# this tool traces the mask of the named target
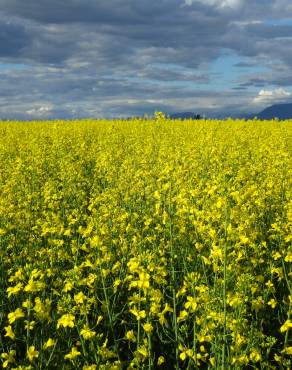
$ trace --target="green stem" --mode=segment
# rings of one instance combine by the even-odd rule
[[[176,365],[176,369],[179,369],[179,363],[178,358],[179,360],[178,347],[178,337],[177,320],[176,303],[176,297],[175,290],[173,287],[173,322],[174,326],[175,342],[175,351]]]
[[[30,323],[30,319],[31,303],[31,295],[29,295],[29,299],[28,297],[29,303],[27,311],[27,325],[26,336],[26,340],[27,352],[29,347],[30,333],[30,327],[29,329]]]
[[[227,308],[226,297],[227,275],[227,223],[228,215],[227,210],[227,206],[225,209],[225,216],[224,237],[224,251],[223,272],[223,323],[223,336],[222,357],[222,364],[221,366],[222,370],[226,369],[226,340]]]
[[[197,366],[197,359],[196,344],[196,319],[194,314],[193,330],[193,347],[194,359]]]
[[[171,251],[172,271],[172,290],[173,310],[173,320],[175,339],[175,349],[176,369],[179,369],[179,361],[178,342],[178,338],[177,317],[176,300],[175,281],[175,268],[174,264],[175,260],[174,257],[173,242],[172,227],[171,218],[170,221],[169,229],[170,243]],[[169,214],[170,216],[170,211]]]
[[[109,306],[109,301],[108,296],[106,290],[104,279],[101,268],[100,270],[102,281],[102,285],[105,299],[106,303],[107,314],[108,314],[110,325],[111,330],[114,341],[114,345],[115,353],[119,360],[119,355],[117,345],[117,343],[113,326],[113,322],[111,312]]]
[[[55,348],[57,344],[58,340],[56,340],[56,341],[53,348],[51,352],[48,360],[46,364],[46,368],[48,368],[52,358]]]
[[[291,296],[292,294],[290,285],[287,272],[286,269],[285,263],[283,257],[281,257],[282,265],[285,278],[287,286],[288,286],[289,294],[289,296]],[[289,330],[287,330],[285,334],[284,344],[284,348],[286,348],[288,346],[289,336]],[[291,302],[290,297],[289,298],[289,304],[287,316],[287,319],[290,320]]]
[[[224,272],[223,291],[223,338],[222,357],[222,367],[221,365],[222,370],[226,369],[225,368],[225,364],[226,348],[226,274],[227,276],[226,269],[226,265],[227,249],[227,245],[225,240],[224,249],[224,267],[223,274]]]
[[[148,365],[149,369],[153,369],[152,353],[152,347],[151,336],[152,335],[148,334],[148,350],[149,356]]]
[[[140,338],[141,326],[141,322],[139,318],[138,322],[137,335],[137,350],[138,350],[140,343]],[[140,313],[141,305],[141,290],[139,287],[139,295],[138,310]]]

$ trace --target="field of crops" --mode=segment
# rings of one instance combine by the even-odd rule
[[[292,342],[292,312],[291,181],[291,145],[292,121],[171,121],[157,115],[156,120],[102,121],[0,122],[0,367],[17,370],[40,369],[247,369],[291,369]]]

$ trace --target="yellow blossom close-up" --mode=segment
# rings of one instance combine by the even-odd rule
[[[25,316],[23,311],[21,310],[23,309],[18,308],[13,312],[8,313],[8,320],[11,325],[13,323],[20,318],[24,317]]]
[[[38,352],[35,348],[35,346],[30,346],[27,351],[27,357],[30,362],[31,362],[36,358],[38,358],[39,354],[39,350]]]
[[[75,316],[71,314],[64,314],[60,319],[59,317],[57,324],[57,328],[62,327],[66,328],[67,327],[73,328],[75,324],[74,322],[75,318]]]

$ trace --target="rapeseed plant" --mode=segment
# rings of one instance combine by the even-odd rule
[[[0,359],[3,368],[12,369],[56,368],[92,370],[99,369],[224,369],[259,368],[266,369],[291,369],[292,246],[291,241],[291,121],[191,120],[169,120],[158,111],[153,120],[144,119],[107,121],[99,120],[37,122],[0,122]]]

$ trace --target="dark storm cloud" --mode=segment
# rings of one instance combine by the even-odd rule
[[[3,9],[9,14],[34,20],[41,23],[60,23],[60,24],[77,22],[88,23],[117,24],[115,23],[128,25],[131,24],[151,23],[150,18],[158,19],[165,15],[165,11],[168,10],[168,14],[172,9],[174,4],[180,5],[182,3],[178,0],[164,0],[156,2],[151,2],[131,0],[74,0],[43,0],[39,1],[35,0],[27,0],[24,2],[21,0],[2,0]]]
[[[253,35],[257,35],[258,38],[266,39],[283,38],[291,38],[292,36],[292,25],[278,25],[256,24],[251,24],[246,27],[246,31],[250,34]]]
[[[257,65],[256,63],[246,62],[239,62],[235,64],[234,63],[234,67],[243,68],[251,68],[256,66]]]
[[[237,90],[239,103],[232,99],[235,109],[252,99],[247,89],[264,87],[267,83],[277,86],[291,86],[292,82],[288,72],[292,62],[292,51],[286,46],[292,36],[292,24],[278,23],[292,16],[292,7],[289,0],[235,1],[203,0],[199,1],[167,0],[148,1],[144,0],[1,0],[0,19],[0,75],[2,87],[0,95],[0,115],[5,116],[13,104],[18,105],[19,114],[49,117],[54,115],[69,116],[137,114],[157,109],[192,109],[200,104],[204,109],[217,110],[231,109],[226,102]],[[224,87],[223,80],[220,94],[215,83],[223,74],[210,70],[209,66],[226,52],[245,60],[233,64],[240,75]],[[252,70],[259,65],[266,67],[267,71],[256,73]],[[23,64],[27,67],[17,71],[12,64]],[[23,91],[29,91],[29,95],[22,100]],[[1,68],[1,62],[9,65]]]
[[[29,0],[25,2],[15,0],[9,1],[5,0],[2,9],[3,17],[7,18],[12,17],[31,25],[31,29],[34,42],[31,46],[31,55],[27,49],[25,55],[33,60],[45,62],[46,60],[52,62],[67,59],[73,50],[75,54],[96,50],[106,62],[111,63],[120,57],[144,54],[151,56],[156,62],[174,62],[192,66],[196,66],[201,62],[217,56],[219,51],[217,45],[219,35],[228,32],[228,27],[224,19],[210,14],[197,11],[188,11],[181,0],[161,0],[157,2],[151,2],[131,0],[125,1],[72,1],[37,1]],[[213,30],[220,30],[220,34],[216,32]]]
[[[23,25],[15,23],[4,21],[6,20],[0,18],[0,57],[13,57],[19,55],[22,51],[31,41],[31,36],[30,34]]]
[[[276,66],[271,72],[267,72],[262,74],[254,75],[251,74],[250,77],[247,77],[245,82],[241,83],[240,86],[248,88],[249,87],[256,87],[261,88],[267,86],[276,86],[283,87],[287,88],[292,86],[292,77],[290,68],[277,70]]]

